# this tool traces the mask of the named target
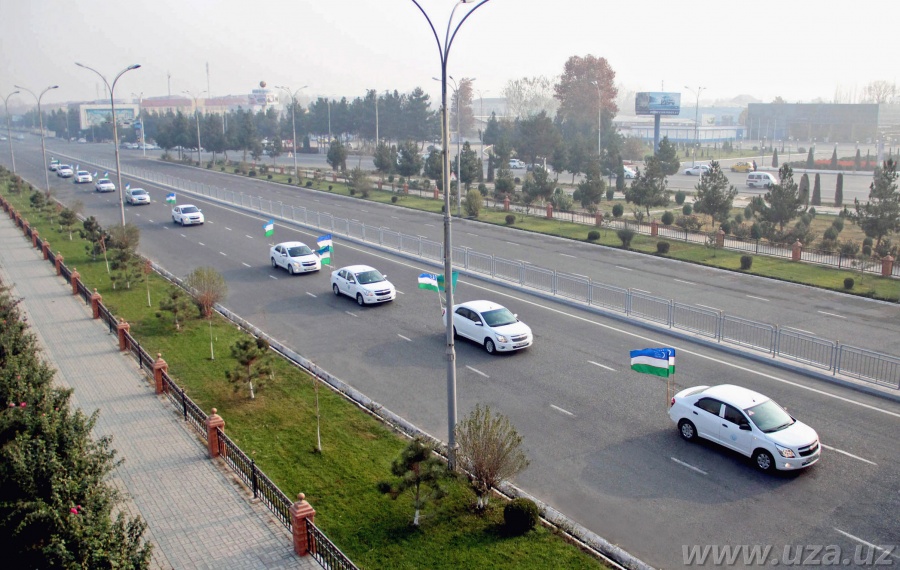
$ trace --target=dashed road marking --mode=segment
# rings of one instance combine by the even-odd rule
[[[696,283],[680,279],[674,278],[673,280],[677,282],[678,282],[690,285],[696,285]]]
[[[670,459],[675,462],[694,471],[699,473],[703,475],[708,475],[708,473],[698,468],[680,460],[676,458],[672,457]]]
[[[633,271],[633,269],[616,265],[615,267],[619,269],[629,271]]]
[[[313,297],[313,298],[317,298],[317,295],[314,294],[310,292],[306,292],[307,295]]]
[[[589,363],[594,365],[605,369],[610,371],[614,371],[616,370],[608,366],[592,361],[588,361]]]
[[[770,299],[765,298],[747,294],[746,297],[763,301],[768,302],[770,302]]]
[[[819,310],[817,312],[824,315],[836,317],[837,318],[845,319],[848,317],[841,315],[832,313]]]
[[[485,378],[489,378],[489,376],[485,373],[477,369],[467,365],[466,368],[475,373]]]
[[[550,407],[554,409],[571,417],[575,417],[575,414],[569,411],[555,405],[551,404]]]
[[[877,463],[871,461],[860,457],[840,449],[839,449],[823,444],[820,441],[820,445],[824,448],[844,455],[872,465],[877,467]]]
[[[411,342],[413,341],[409,338],[405,336],[398,333],[398,337],[409,342]]]

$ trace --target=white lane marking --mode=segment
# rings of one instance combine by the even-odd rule
[[[642,293],[648,294],[648,295],[652,293],[649,291],[644,290],[635,288],[631,289],[634,291],[636,291]]]
[[[228,257],[227,256],[227,254],[223,252],[220,251],[219,253],[220,255]]]
[[[819,310],[821,311],[816,311],[819,313],[824,315],[836,317],[837,318],[845,319],[848,317],[841,315],[823,311]]]
[[[186,235],[182,233],[181,235],[180,233],[180,236],[186,238]]]
[[[400,338],[409,342],[411,342],[413,341],[409,338],[405,336],[398,333],[398,335]]]
[[[466,365],[466,368],[475,373],[485,378],[489,378],[489,376],[483,372],[470,366]]]
[[[369,213],[369,211],[365,209],[361,209],[362,212]]]
[[[205,247],[205,244],[202,242],[198,242],[198,244]]]
[[[633,269],[616,265],[615,267],[619,269],[629,271],[633,271]]]
[[[589,277],[585,275],[581,274],[574,273],[572,274],[578,277],[581,277],[585,279],[589,279]]]
[[[824,448],[847,456],[875,466],[877,466],[877,463],[871,461],[860,457],[840,449],[839,449],[823,444],[820,441],[820,445]]]
[[[433,224],[424,224],[425,227],[437,227]]]
[[[226,228],[225,229],[229,231],[232,231],[232,228],[226,226]]]
[[[696,285],[696,283],[688,281],[675,278],[673,280],[677,282],[678,282],[690,285]]]
[[[389,216],[393,219],[397,219],[399,220],[400,218],[396,216]]]
[[[713,310],[719,312],[720,310],[720,309],[713,307],[701,304],[697,304],[698,306]]]
[[[703,475],[708,475],[708,473],[698,468],[680,460],[674,457],[670,457],[671,460],[681,465],[690,469]]]
[[[359,318],[357,317],[359,316],[349,311],[345,311],[345,313],[355,318]]]
[[[616,370],[608,366],[592,361],[588,361],[589,363],[594,365],[605,369],[610,371],[614,371]]]
[[[468,235],[475,237],[479,237],[478,234],[476,234],[469,232],[464,232]]]
[[[797,328],[793,328],[793,330],[794,330],[805,333],[810,335],[815,336],[815,333],[802,329]]]
[[[306,294],[314,298],[317,298],[317,295],[314,294],[309,292],[306,292]]]
[[[252,236],[245,234],[245,237],[249,239],[255,239]]]
[[[558,253],[558,255],[571,258],[576,258],[576,256],[568,254],[562,253]]]
[[[150,219],[148,219],[149,223],[155,223],[154,220]]]
[[[767,302],[771,301],[769,299],[752,295],[747,294],[746,297],[763,301]]]
[[[575,414],[569,411],[555,405],[551,404],[550,407],[554,409],[571,417],[575,417]]]
[[[892,557],[896,559],[900,560],[900,552],[896,553],[896,554],[883,548],[878,546],[837,528],[833,527],[835,531],[853,540],[856,540],[862,544],[880,551],[885,552]]]
[[[505,243],[516,246],[520,245],[514,242],[509,241],[505,241]]]
[[[246,267],[251,268],[252,266],[244,262],[242,262],[242,266],[243,265]]]
[[[271,275],[269,275],[269,278],[272,279],[277,280],[278,278],[278,277]]]
[[[397,294],[404,295],[405,293],[399,290],[395,290]]]

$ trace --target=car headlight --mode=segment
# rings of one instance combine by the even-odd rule
[[[788,458],[795,458],[796,456],[793,450],[789,448],[780,446],[776,444],[775,446],[778,451],[783,457]]]
[[[365,290],[364,293],[365,296],[370,296],[368,297],[374,296],[374,292],[369,290]]]
[[[501,335],[497,335],[497,338],[498,342],[503,343],[509,342],[508,341],[508,340],[505,336]]]

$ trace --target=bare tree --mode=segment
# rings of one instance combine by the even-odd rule
[[[214,306],[226,297],[228,288],[224,277],[214,269],[210,267],[201,267],[194,270],[187,278],[185,282],[186,286],[191,289],[201,309],[202,313],[209,323],[211,360],[214,360],[213,336],[211,325]]]
[[[865,102],[880,104],[890,102],[896,96],[898,91],[895,83],[884,80],[877,80],[871,82],[864,87],[864,93],[863,97]]]
[[[529,462],[521,448],[522,438],[506,417],[499,414],[493,414],[488,406],[482,407],[479,403],[469,415],[456,425],[456,438],[459,445],[459,457],[466,470],[471,474],[477,498],[477,508],[482,511],[488,504],[490,492],[503,480],[511,478],[526,468]]]
[[[554,116],[559,105],[554,96],[554,85],[559,78],[550,78],[543,76],[536,76],[530,78],[526,77],[508,81],[501,94],[506,100],[508,113],[512,116],[526,118],[545,111],[548,116]]]

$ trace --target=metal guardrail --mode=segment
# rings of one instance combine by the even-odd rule
[[[323,568],[327,570],[335,569],[338,570],[356,570],[356,566],[311,522],[305,518],[306,523],[309,548],[310,552]]]

